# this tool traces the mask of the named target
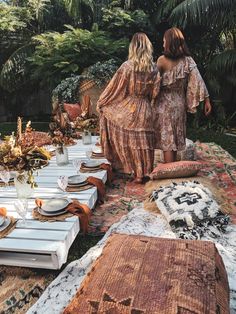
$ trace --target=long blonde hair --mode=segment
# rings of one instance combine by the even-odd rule
[[[153,69],[153,48],[152,44],[146,35],[147,34],[141,33],[138,33],[134,34],[129,47],[129,55],[128,59],[132,61],[133,63],[135,73],[136,72],[151,72]]]

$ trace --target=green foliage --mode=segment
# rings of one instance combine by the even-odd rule
[[[185,0],[178,4],[178,1],[176,0],[169,0],[169,4],[174,3],[174,5],[177,5],[173,10],[170,16],[170,20],[175,24],[179,26],[184,27],[187,25],[207,25],[218,24],[220,18],[221,23],[220,27],[224,26],[221,24],[227,23],[227,20],[232,18],[231,12],[235,10],[236,6],[234,0]],[[231,25],[235,24],[233,20]]]
[[[95,81],[98,86],[101,86],[108,82],[112,77],[118,68],[117,63],[114,59],[110,59],[110,60],[103,62],[98,62],[88,68],[85,75],[86,77],[87,78]]]
[[[145,12],[141,10],[129,11],[123,9],[119,7],[113,8],[107,8],[103,9],[102,25],[101,25],[103,29],[110,32],[114,37],[119,38],[124,36],[129,37],[138,31],[144,31],[149,32],[151,27],[149,17]]]
[[[58,82],[69,74],[74,73],[81,73],[83,69],[100,60],[106,60],[116,56],[118,51],[123,58],[127,50],[127,40],[119,40],[115,41],[111,39],[103,32],[99,31],[95,32],[91,32],[87,30],[77,29],[67,25],[68,30],[62,34],[55,32],[45,33],[34,37],[34,41],[36,45],[35,52],[32,57],[28,58],[32,65],[32,78],[41,78],[42,83],[54,82]]]
[[[30,12],[27,8],[23,7],[14,6],[10,6],[4,3],[0,3],[0,32],[13,32],[20,31],[25,28],[27,27],[27,25],[32,18]]]
[[[16,50],[11,56],[4,64],[0,75],[0,83],[3,88],[9,91],[12,91],[16,89],[16,87],[22,86],[26,81],[27,77],[28,74],[29,76],[29,64],[27,60],[27,57],[33,53],[34,49],[34,44],[33,46],[31,42],[30,44],[24,46]]]
[[[79,75],[72,75],[72,76],[65,79],[61,81],[61,83],[53,90],[52,94],[54,98],[55,98],[60,102],[75,103],[77,102],[77,98],[79,85],[83,77]]]
[[[104,62],[105,63],[98,62],[93,65],[89,67],[83,75],[73,75],[61,81],[56,88],[52,91],[53,98],[58,100],[60,102],[76,103],[78,100],[78,93],[80,82],[85,79],[94,80],[98,86],[100,86],[109,81],[117,69],[117,65],[114,59],[109,60]]]

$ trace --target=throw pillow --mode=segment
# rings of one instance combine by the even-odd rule
[[[221,236],[221,232],[223,232],[229,221],[229,217],[221,213],[219,205],[215,200],[210,190],[197,181],[187,181],[185,182],[177,183],[173,182],[172,184],[165,186],[153,191],[152,196],[155,201],[158,208],[168,221],[174,232],[178,234],[180,238],[189,238],[198,239],[207,234],[214,237]]]
[[[177,161],[179,162],[174,162],[170,163],[160,164],[155,168],[154,169],[150,175],[151,180],[158,179],[167,178],[171,178],[188,177],[196,175],[198,171],[202,168],[204,164],[203,162],[193,161]]]
[[[64,103],[64,109],[67,113],[71,122],[75,121],[77,117],[81,115],[82,112],[81,107],[79,104],[74,104]]]

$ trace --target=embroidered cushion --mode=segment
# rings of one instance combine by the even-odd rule
[[[174,183],[161,187],[153,192],[152,195],[158,208],[165,217],[171,226],[173,231],[178,234],[180,238],[198,239],[205,235],[209,235],[214,237],[221,236],[221,232],[223,232],[228,224],[229,220],[229,217],[222,214],[219,205],[215,200],[210,190],[197,181],[185,181],[187,182]]]
[[[158,164],[158,166],[154,169],[150,175],[151,180],[158,179],[167,178],[171,178],[188,177],[196,175],[198,171],[202,168],[204,164],[203,162],[193,161],[180,161],[176,162],[162,164]]]
[[[81,115],[82,112],[81,107],[79,104],[74,104],[64,103],[64,109],[67,113],[69,117],[70,121],[75,121],[76,118],[80,115]]]

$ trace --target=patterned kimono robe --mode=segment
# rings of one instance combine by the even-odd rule
[[[164,151],[176,151],[185,149],[186,129],[186,113],[189,112],[194,113],[199,103],[209,96],[207,89],[194,61],[191,57],[185,57],[179,61],[179,63],[170,70],[163,73],[162,77],[161,88],[157,101],[157,118],[156,123],[158,148]]]
[[[131,61],[125,61],[118,70],[98,100],[97,108],[100,113],[100,126],[101,142],[104,153],[106,157],[112,164],[116,168],[122,168],[125,173],[133,173],[138,177],[142,177],[149,174],[153,170],[154,150],[156,145],[154,125],[154,113],[156,109],[153,105],[158,95],[160,83],[160,75],[155,64],[153,71],[149,73],[145,72],[134,72]]]

